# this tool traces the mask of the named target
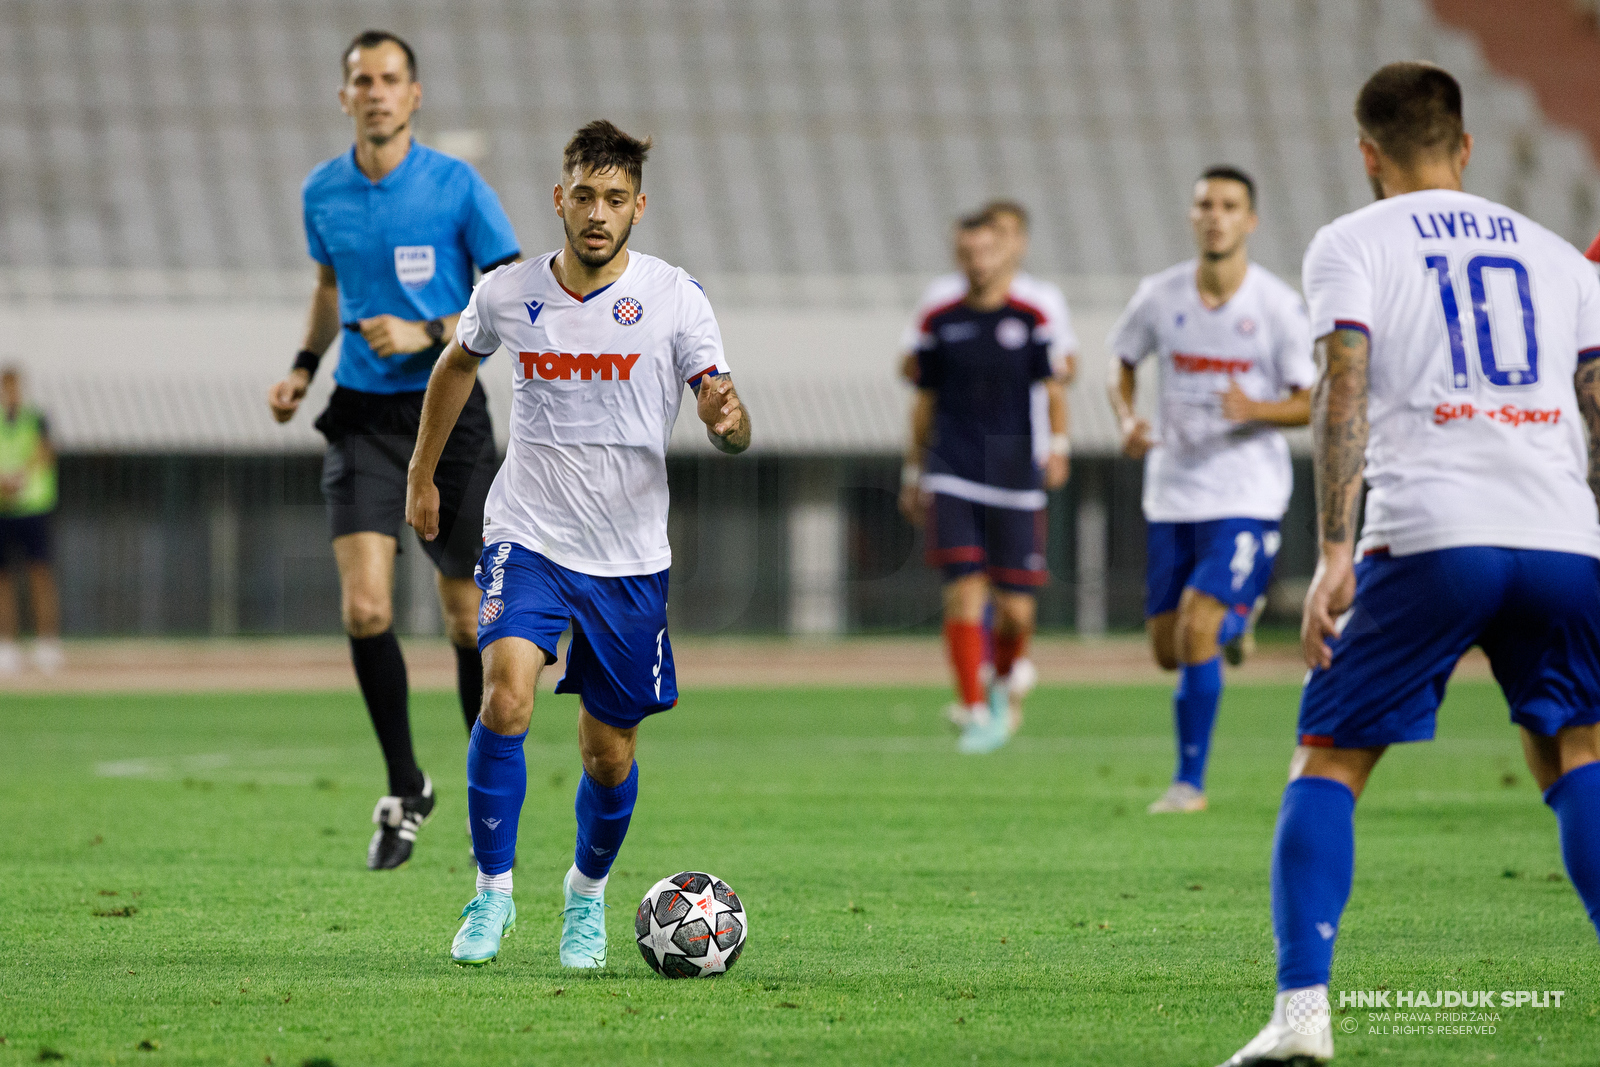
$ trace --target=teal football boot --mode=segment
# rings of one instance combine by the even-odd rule
[[[565,902],[563,927],[559,948],[560,964],[566,967],[592,969],[606,966],[607,941],[604,897],[589,897],[577,894],[570,887],[570,869],[563,885]]]
[[[974,716],[973,720],[964,728],[958,743],[958,751],[962,754],[984,754],[994,752],[1007,743],[1011,735],[1009,693],[1003,680],[996,679],[990,683],[987,715],[980,717]]]
[[[497,958],[502,938],[513,930],[516,919],[515,906],[509,893],[487,889],[478,893],[465,907],[462,913],[464,920],[452,944],[451,955],[453,961],[464,966],[480,966]]]

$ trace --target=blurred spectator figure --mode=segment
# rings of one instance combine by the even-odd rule
[[[62,666],[63,654],[59,638],[59,604],[51,557],[51,517],[57,503],[57,468],[45,418],[39,410],[24,403],[21,375],[15,367],[0,369],[0,674],[17,673],[23,666],[18,640],[20,625],[16,567],[20,565],[26,576],[36,640],[32,651],[36,668],[51,674]]]

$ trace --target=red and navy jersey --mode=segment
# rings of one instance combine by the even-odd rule
[[[1043,311],[1013,299],[997,310],[979,311],[960,301],[930,311],[922,321],[917,355],[918,387],[937,393],[934,434],[925,461],[924,489],[995,506],[1035,509],[1045,506],[1040,469],[1036,460],[1035,433],[1046,417],[1042,382],[1052,376],[1050,354],[1051,335]]]

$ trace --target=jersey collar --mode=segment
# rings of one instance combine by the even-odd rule
[[[623,272],[617,279],[585,295],[580,295],[567,287],[561,282],[554,269],[554,260],[560,254],[559,250],[549,258],[548,267],[552,279],[563,292],[574,301],[580,304],[584,304],[617,285],[631,273],[637,259],[629,249],[629,262]]]
[[[356,161],[356,147],[353,143],[345,157],[351,172],[363,185],[374,188],[387,188],[398,182],[402,176],[420,155],[423,147],[413,136],[406,154],[398,165],[381,179],[375,182],[366,176]]]

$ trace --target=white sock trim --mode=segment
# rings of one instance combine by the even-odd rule
[[[574,864],[569,870],[566,878],[567,884],[575,894],[590,898],[604,897],[605,888],[609,878],[609,874],[598,879],[591,878],[583,874]]]
[[[513,889],[513,872],[509,870],[497,875],[487,875],[480,868],[476,876],[476,889],[480,892],[487,890],[493,890],[510,894]]]

